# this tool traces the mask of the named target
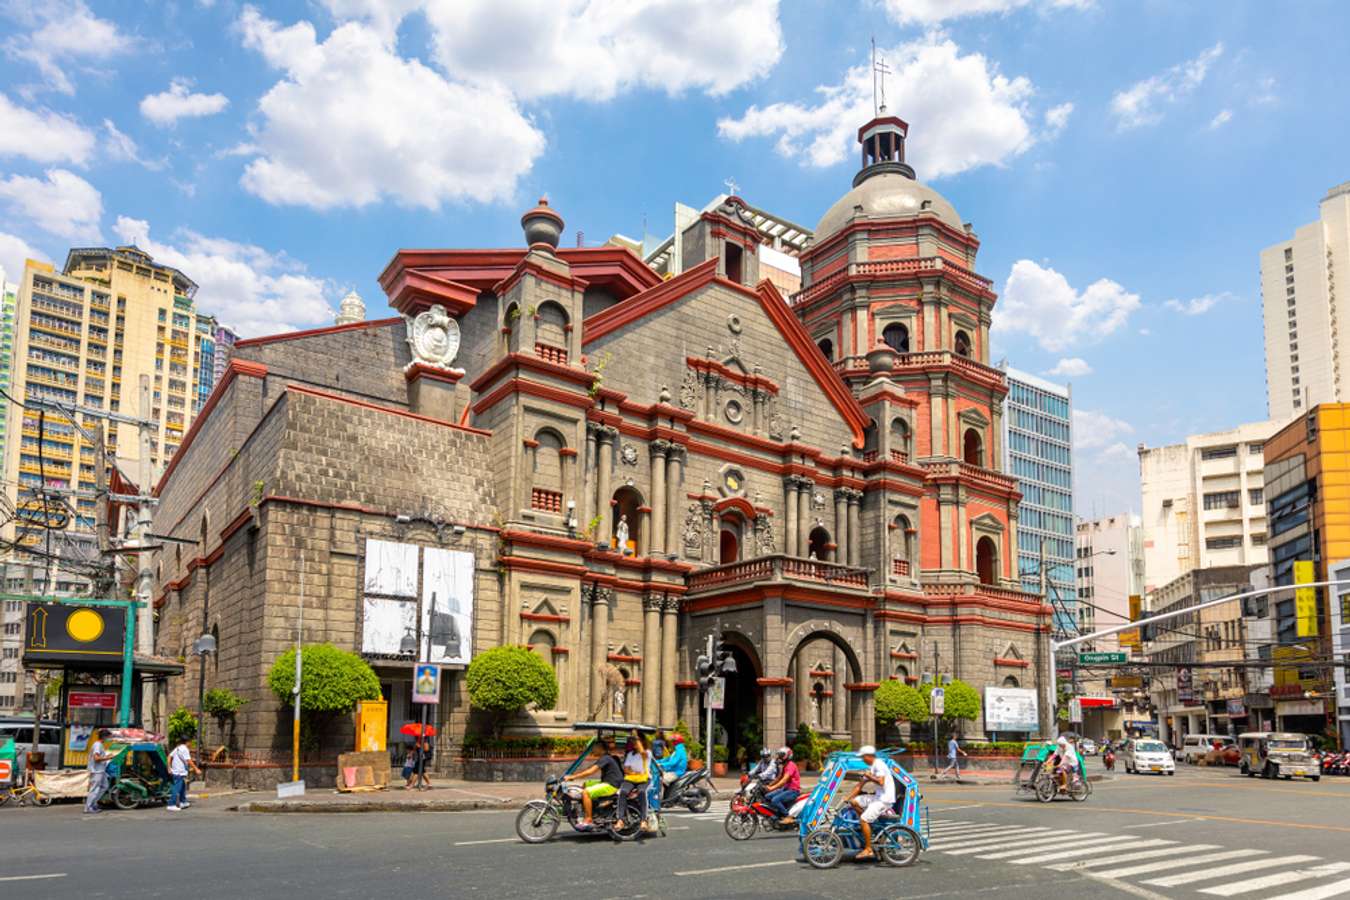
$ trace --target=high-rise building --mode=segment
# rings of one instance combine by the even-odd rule
[[[197,285],[180,271],[158,263],[136,247],[82,248],[70,250],[62,273],[49,264],[28,260],[20,283],[15,312],[14,366],[11,392],[18,400],[45,398],[69,406],[141,415],[139,385],[142,377],[149,379],[151,407],[147,412],[157,425],[150,449],[152,471],[166,463],[177,450],[193,418],[204,348],[193,300]],[[12,411],[4,460],[5,486],[16,505],[27,489],[46,484],[47,488],[74,489],[72,525],[79,532],[94,528],[95,447],[66,416],[26,409]],[[107,452],[134,479],[141,454],[136,425],[120,422],[107,424]],[[36,540],[36,532],[29,530],[27,540]]]
[[[1145,577],[1145,592],[1151,592],[1194,569],[1263,564],[1267,561],[1267,533],[1264,485],[1264,442],[1277,430],[1278,422],[1248,423],[1229,430],[1190,436],[1182,443],[1155,448],[1139,447]]]
[[[12,379],[15,307],[17,298],[17,287],[6,280],[6,271],[0,267],[0,392],[9,393]],[[3,459],[8,425],[8,412],[9,402],[0,394],[0,459]]]
[[[1350,376],[1342,362],[1339,334],[1341,327],[1350,325],[1350,293],[1343,284],[1338,298],[1334,276],[1339,270],[1343,283],[1350,274],[1350,181],[1332,188],[1321,201],[1319,220],[1297,228],[1292,238],[1264,249],[1260,255],[1269,417],[1281,423],[1319,403],[1350,400],[1344,378]]]
[[[1041,550],[1045,555],[1047,592],[1056,612],[1056,633],[1076,634],[1077,602],[1071,460],[1072,450],[1071,389],[1005,366],[1009,388],[1003,418],[1006,431],[1006,471],[1017,479],[1022,498],[1019,508],[1017,535],[1018,571],[1024,590],[1040,593]]]
[[[235,344],[239,339],[237,333],[228,326],[217,324],[214,332],[215,344],[213,385],[218,383],[223,377]]]
[[[1129,622],[1130,596],[1142,597],[1144,590],[1144,564],[1141,519],[1128,512],[1091,520],[1080,520],[1076,526],[1076,563],[1078,610],[1078,625],[1084,633]],[[1121,645],[1116,635],[1095,642],[1095,650],[1115,650]]]

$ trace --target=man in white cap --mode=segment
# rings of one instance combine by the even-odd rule
[[[860,810],[860,824],[865,848],[854,858],[859,861],[876,859],[872,847],[872,824],[895,805],[896,797],[896,784],[889,765],[885,760],[878,758],[875,747],[868,745],[859,750],[860,759],[869,767],[848,800]],[[862,798],[863,788],[870,783],[877,785],[867,799]]]

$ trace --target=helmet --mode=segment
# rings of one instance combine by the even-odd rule
[[[684,744],[684,737],[677,733],[669,736],[669,742],[674,745]]]
[[[876,748],[871,745],[865,745],[858,751],[860,756],[876,755]]]
[[[777,756],[785,760],[790,760],[793,754],[791,748],[783,745],[777,752]]]
[[[773,754],[767,747],[761,748],[760,755],[760,759],[766,759],[771,758]]]

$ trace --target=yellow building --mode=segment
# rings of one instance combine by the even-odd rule
[[[71,249],[62,272],[45,263],[27,260],[16,303],[12,395],[21,400],[47,398],[65,405],[140,416],[139,386],[141,375],[150,377],[152,415],[157,426],[149,454],[153,475],[176,453],[192,420],[199,395],[209,391],[214,380],[215,320],[197,314],[193,300],[197,285],[179,270],[157,263],[137,247]],[[5,491],[23,516],[26,490],[45,483],[50,488],[76,490],[69,501],[75,513],[68,527],[81,532],[93,532],[95,475],[94,448],[65,417],[48,413],[42,422],[34,409],[8,409],[9,432],[19,439],[7,441],[4,461]],[[131,478],[139,477],[140,444],[136,425],[124,422],[108,424],[108,452]],[[38,539],[36,530],[29,532],[26,543]]]

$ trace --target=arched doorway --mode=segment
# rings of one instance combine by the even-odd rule
[[[905,420],[897,417],[893,419],[890,428],[890,449],[892,458],[906,463],[910,456],[910,428]]]
[[[1010,675],[1003,678],[1002,686],[1006,688],[1016,688],[1020,687],[1019,680],[1014,676]]]
[[[910,353],[910,341],[908,329],[905,325],[898,323],[888,324],[883,330],[882,339],[884,343],[897,353]]]
[[[736,675],[727,676],[723,708],[714,715],[717,731],[725,734],[729,762],[734,766],[740,762],[743,752],[752,762],[764,744],[762,698],[762,690],[757,681],[763,673],[752,645],[737,632],[724,632],[722,638],[736,664]]]
[[[976,545],[976,565],[979,582],[986,585],[995,585],[997,581],[997,549],[994,540],[988,536],[981,536]]]
[[[856,745],[865,737],[860,706],[845,685],[862,682],[861,665],[852,648],[842,636],[831,631],[813,631],[801,639],[791,653],[788,669],[791,688],[786,697],[785,719],[789,743],[793,742],[801,724],[806,724],[822,736],[849,739]]]
[[[642,536],[640,532],[641,521],[639,511],[643,505],[642,498],[639,492],[631,486],[624,486],[614,493],[613,513],[614,533],[611,539],[611,547],[624,555],[642,555]],[[621,530],[626,530],[626,541],[620,542]],[[621,529],[621,524],[627,528]]]
[[[745,532],[744,521],[739,514],[731,512],[724,512],[721,517],[721,526],[719,536],[719,564],[727,564],[739,561],[741,557],[741,548]]]
[[[970,338],[968,334],[961,330],[955,332],[954,341],[954,345],[955,353],[959,356],[969,358],[972,353],[972,346]]]
[[[810,531],[809,535],[808,552],[810,557],[817,560],[828,561],[831,557],[830,543],[830,533],[822,526],[817,526]]]
[[[978,430],[974,428],[969,428],[964,432],[963,445],[963,459],[965,463],[976,466],[984,466],[983,455],[982,439]]]
[[[818,348],[827,360],[833,361],[834,353],[832,341],[828,338],[824,338],[817,342]]]

